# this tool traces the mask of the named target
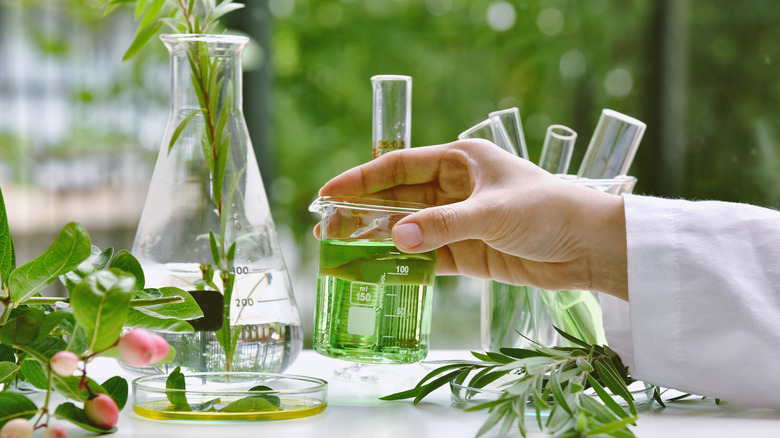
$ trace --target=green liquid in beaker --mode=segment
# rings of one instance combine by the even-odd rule
[[[323,239],[320,244],[319,274],[313,346],[319,354],[356,362],[373,363],[413,363],[422,360],[427,354],[436,259],[436,251],[417,254],[402,253],[389,241],[352,241]]]

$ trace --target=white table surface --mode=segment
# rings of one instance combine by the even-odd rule
[[[323,357],[310,350],[305,350],[285,373],[318,377],[329,381],[328,406],[322,413],[309,417],[291,420],[247,422],[192,422],[148,420],[133,413],[130,400],[120,416],[117,433],[111,437],[180,437],[184,438],[297,437],[349,438],[354,437],[390,438],[423,437],[473,438],[488,415],[484,412],[464,412],[451,406],[448,387],[437,390],[415,407],[409,400],[388,402],[378,400],[379,396],[410,388],[417,382],[417,378],[434,367],[430,365],[402,365],[401,383],[354,381],[337,376],[334,372],[352,366],[347,362]],[[638,437],[780,437],[780,411],[724,402],[717,406],[711,399],[701,401],[697,398],[683,403],[668,404],[666,409],[654,408],[640,412],[638,426],[631,428]],[[98,382],[112,375],[125,373],[113,359],[97,359],[87,370]],[[472,358],[467,351],[442,351],[430,352],[428,360]],[[69,427],[72,437],[93,435],[74,427]],[[529,436],[540,437],[546,435],[537,430],[531,432]],[[123,374],[130,381],[132,375]],[[485,436],[494,437],[494,433]]]

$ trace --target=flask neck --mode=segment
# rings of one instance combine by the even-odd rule
[[[170,53],[171,79],[171,109],[175,112],[188,109],[205,109],[209,111],[221,111],[224,105],[229,105],[233,109],[242,109],[242,71],[241,56],[248,39],[244,37],[221,35],[200,35],[174,34],[160,36]]]

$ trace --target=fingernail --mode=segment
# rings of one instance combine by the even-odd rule
[[[397,244],[407,249],[411,249],[420,245],[423,241],[421,230],[417,224],[413,223],[408,223],[395,226],[393,232]]]

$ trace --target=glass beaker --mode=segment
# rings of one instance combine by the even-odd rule
[[[320,214],[319,233],[320,247],[317,298],[316,302],[313,347],[316,352],[326,356],[355,362],[381,364],[407,364],[421,361],[427,355],[435,275],[436,251],[414,254],[403,253],[394,246],[391,235],[392,226],[405,216],[426,207],[420,204],[378,199],[334,197],[320,197],[310,205],[309,211]]]
[[[161,333],[177,351],[174,360],[158,369],[143,370],[165,372],[179,365],[185,372],[252,371],[281,372],[289,366],[302,348],[301,321],[242,110],[241,54],[249,38],[223,35],[161,35],[170,54],[172,83],[171,112],[132,249],[144,269],[147,287],[175,286],[190,291],[204,312],[204,317],[191,323],[195,331],[184,332],[172,330]]]

